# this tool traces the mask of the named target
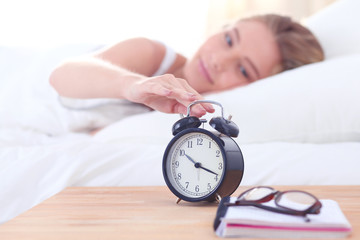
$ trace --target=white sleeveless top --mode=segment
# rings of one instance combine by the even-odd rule
[[[121,119],[133,115],[151,111],[150,108],[141,104],[134,103],[127,100],[119,99],[82,99],[70,98],[59,96],[59,102],[67,111],[67,116],[66,123],[64,123],[67,129],[71,131],[82,132],[90,131],[95,129],[104,127]],[[157,76],[165,74],[175,61],[176,59],[176,52],[164,44],[166,51],[163,59],[158,69],[152,76]]]
[[[154,72],[153,76],[157,76],[165,74],[173,64],[175,62],[176,58],[176,52],[172,49],[168,47],[168,46],[164,44],[165,48],[165,54],[163,59],[159,67],[155,73]]]

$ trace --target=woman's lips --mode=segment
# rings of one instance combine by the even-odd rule
[[[211,77],[210,76],[208,71],[203,61],[200,58],[199,63],[199,67],[200,71],[205,78],[210,84],[214,84],[214,83]]]

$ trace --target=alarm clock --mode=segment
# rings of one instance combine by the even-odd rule
[[[183,200],[191,202],[206,201],[220,201],[222,197],[231,195],[237,188],[242,180],[244,168],[244,164],[242,152],[237,144],[233,139],[238,136],[239,130],[236,124],[231,121],[231,116],[227,119],[224,118],[224,113],[222,105],[218,102],[206,100],[200,100],[192,103],[187,107],[187,117],[184,116],[173,125],[172,132],[174,136],[166,148],[164,153],[162,166],[163,174],[166,183],[171,192],[178,197],[178,201]],[[201,103],[209,103],[221,107],[221,116],[212,118],[208,123],[215,131],[206,130],[203,125],[207,123],[207,119],[200,119],[194,116],[190,116],[190,111],[192,106]]]

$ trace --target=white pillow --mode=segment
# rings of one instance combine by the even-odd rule
[[[270,77],[241,88],[237,88],[233,90],[207,96],[207,99],[219,101],[229,113],[233,114],[233,121],[238,124],[240,131],[238,142],[247,143],[274,141],[290,141],[319,143],[341,141],[360,141],[360,76],[359,72],[360,60],[360,53],[331,59],[323,62],[311,64]]]
[[[239,126],[240,134],[236,141],[240,144],[279,141],[318,143],[345,141],[360,141],[360,77],[358,71],[360,64],[360,53],[332,59],[322,62],[308,65],[267,78],[247,86],[224,92],[205,96],[205,99],[218,101],[223,105],[226,118],[229,114],[233,115],[233,121]],[[178,114],[166,114],[158,112],[153,112],[129,117],[109,126],[97,134],[95,138],[99,141],[105,141],[112,140],[114,136],[129,140],[144,141],[150,144],[158,143],[165,144],[172,138],[171,130],[173,123],[179,119]],[[217,106],[215,116],[220,115]],[[204,116],[208,120],[214,115]],[[210,128],[208,123],[203,126]]]
[[[307,19],[306,25],[314,34],[318,39],[324,50],[326,58],[331,58],[342,55],[356,53],[360,53],[360,30],[359,26],[360,20],[360,0],[338,0],[338,1],[329,6]]]

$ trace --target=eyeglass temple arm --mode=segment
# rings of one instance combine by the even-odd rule
[[[296,210],[278,208],[273,207],[259,204],[251,202],[246,202],[244,203],[229,203],[225,205],[230,206],[252,206],[270,211],[284,214],[301,216],[305,216],[308,214],[304,212],[294,211]]]

